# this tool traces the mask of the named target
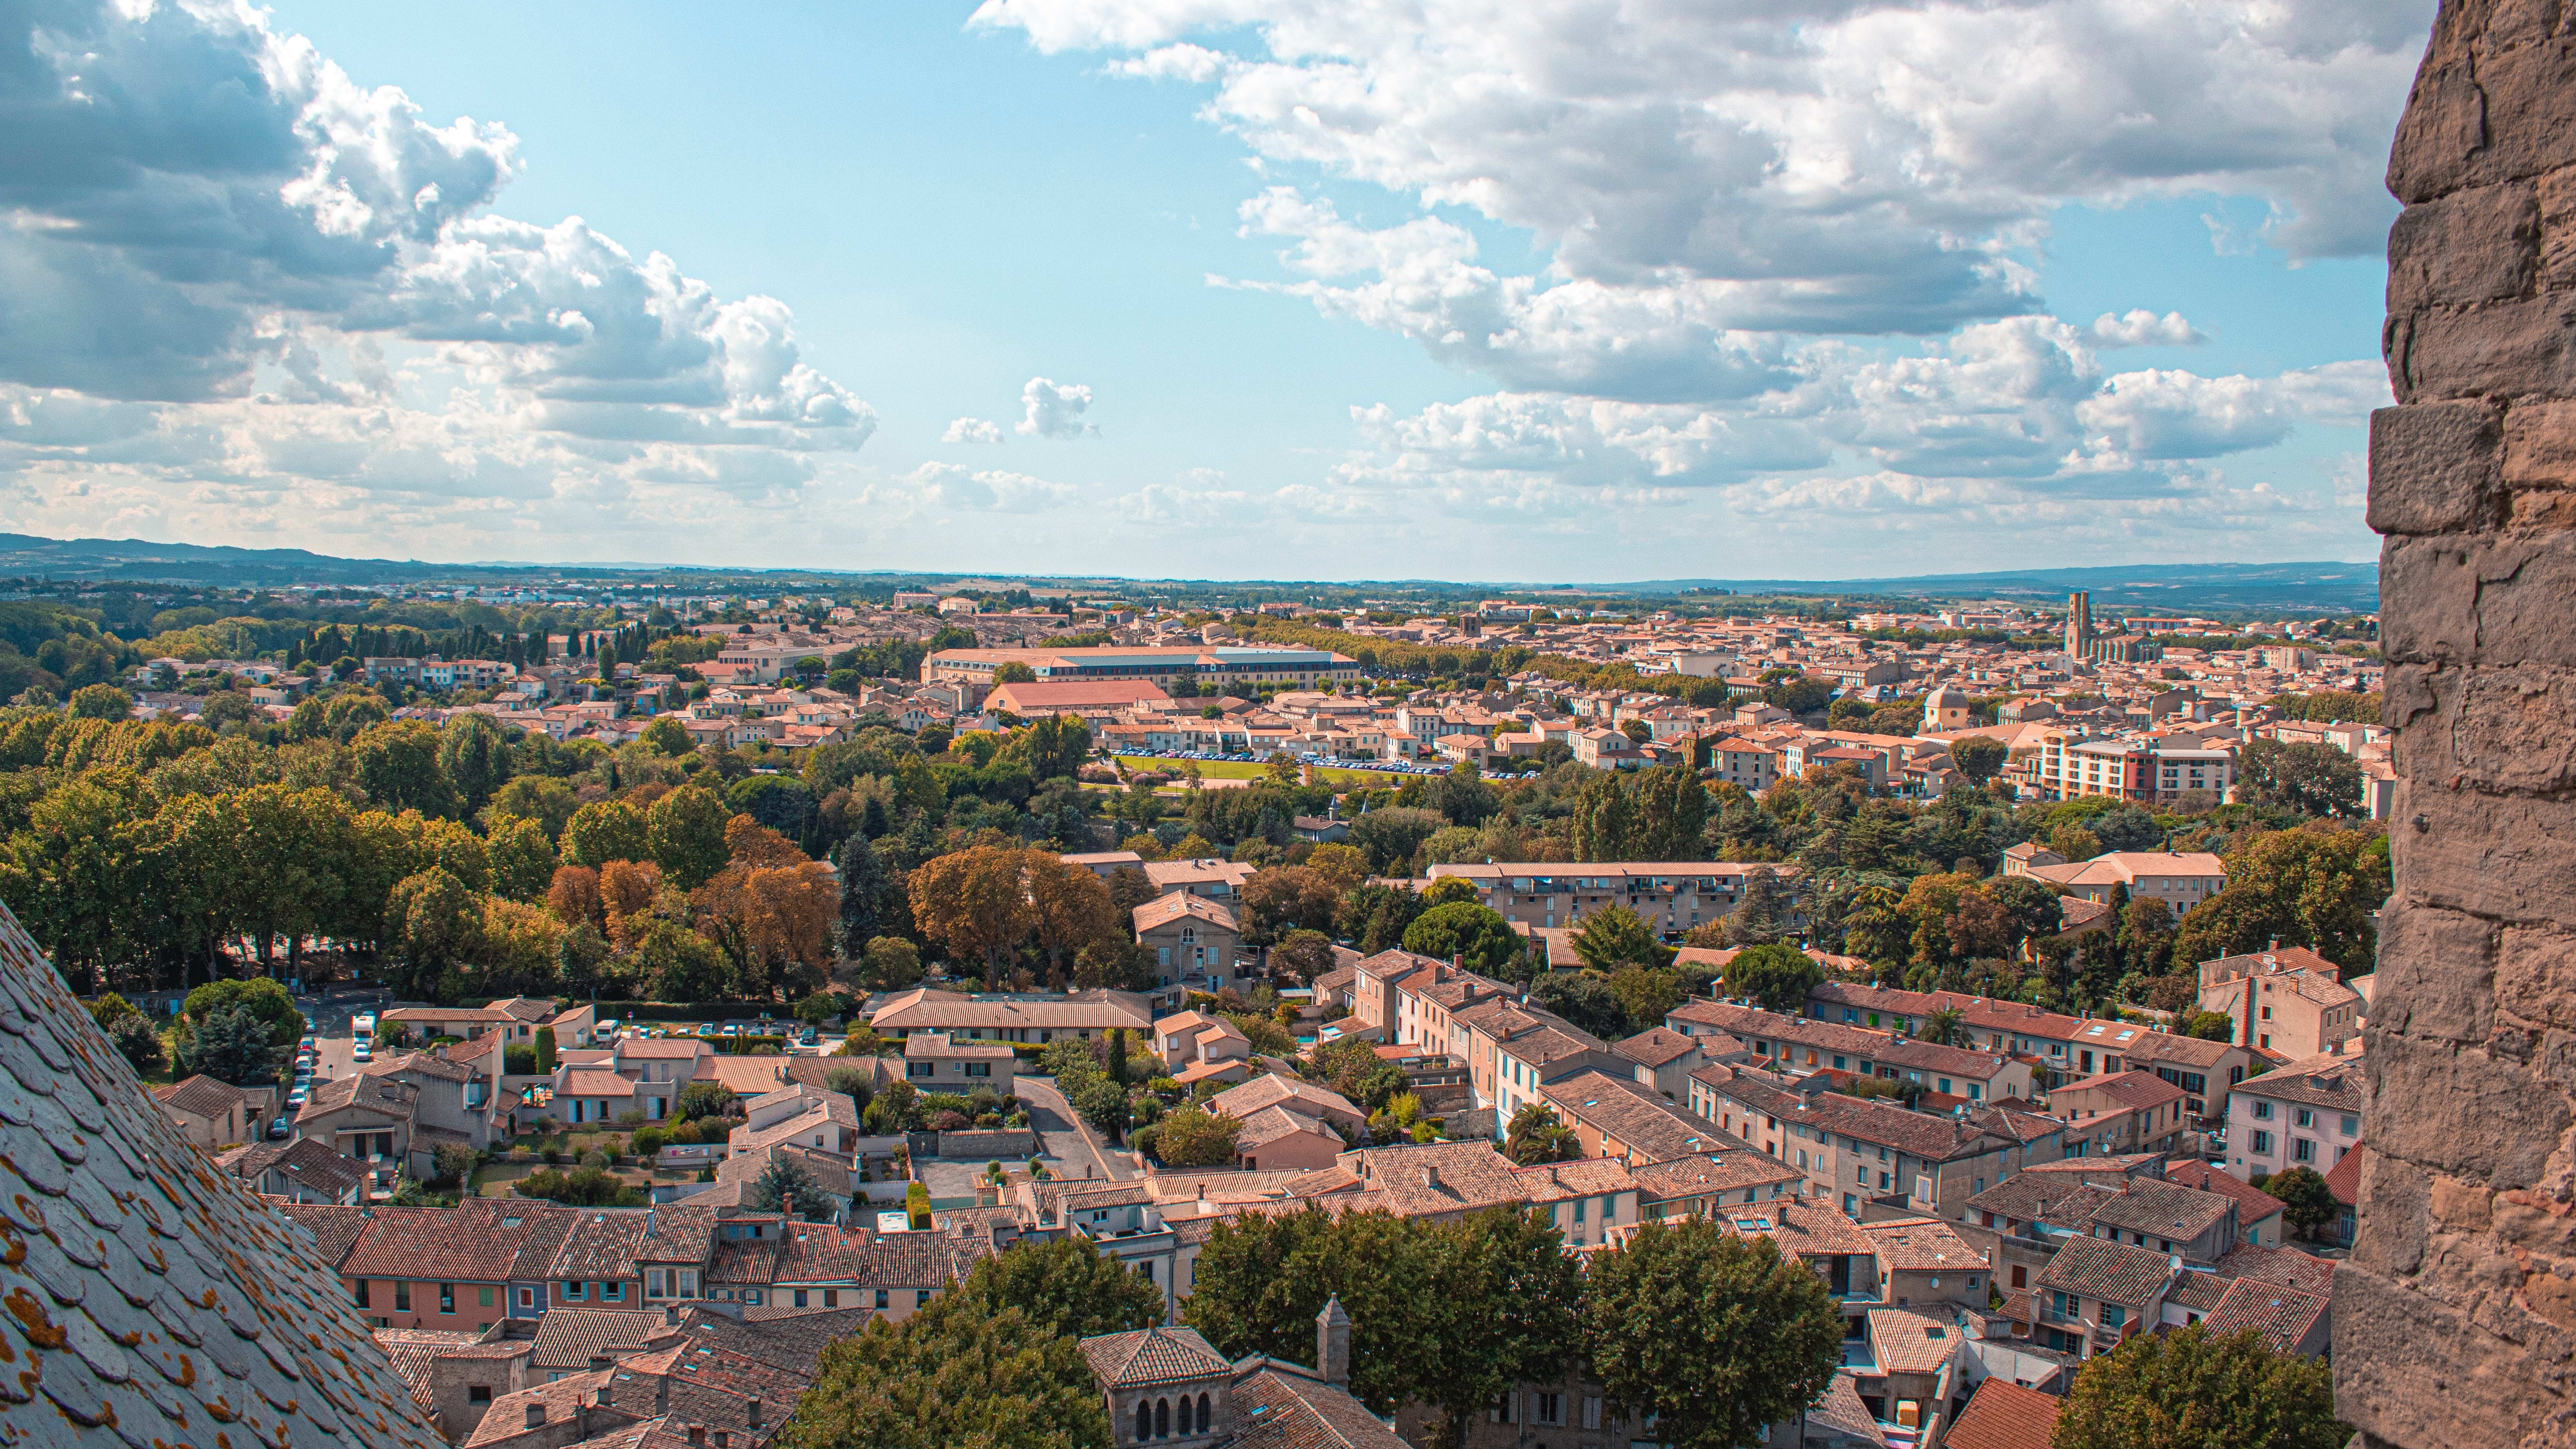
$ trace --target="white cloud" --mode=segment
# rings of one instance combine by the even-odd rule
[[[721,298],[660,253],[638,257],[576,218],[543,227],[489,211],[520,165],[517,139],[496,123],[430,124],[396,87],[361,88],[303,38],[271,30],[265,13],[220,0],[160,6],[64,1],[0,17],[0,44],[29,62],[0,74],[0,104],[47,162],[0,172],[0,484],[31,518],[160,520],[208,536],[242,537],[275,528],[373,553],[436,534],[475,552],[554,528],[597,536],[602,503],[637,511],[655,527],[696,522],[706,506],[791,508],[822,475],[816,460],[859,447],[876,427],[873,410],[804,361],[789,309],[770,297]]]
[[[943,508],[965,512],[1031,513],[1070,501],[1076,491],[1073,487],[1003,470],[972,470],[957,464],[932,461],[915,468],[905,479],[929,501]]]
[[[970,417],[959,417],[949,423],[940,441],[947,444],[998,444],[1006,441],[1001,425],[992,421]]]
[[[1157,47],[1141,55],[1113,61],[1106,69],[1109,74],[1126,78],[1161,80],[1168,79],[1203,84],[1224,73],[1232,65],[1232,58],[1222,53],[1191,44],[1177,44]]]
[[[2098,348],[2111,348],[2147,346],[2196,346],[2207,340],[2177,311],[2169,311],[2161,316],[2139,307],[2124,314],[2104,313],[2090,326],[2091,341]]]
[[[1024,435],[1061,439],[1074,438],[1098,431],[1096,427],[1082,422],[1081,418],[1092,402],[1092,391],[1088,386],[1079,384],[1059,385],[1044,377],[1032,377],[1023,387],[1024,417],[1016,426],[1016,431]]]
[[[1257,524],[1258,516],[1247,493],[1211,486],[1223,479],[1215,470],[1199,469],[1185,475],[1179,484],[1147,484],[1133,492],[1109,499],[1106,506],[1119,517],[1130,522],[1160,526],[1200,528]]]

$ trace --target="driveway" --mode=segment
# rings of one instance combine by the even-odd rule
[[[1073,1111],[1052,1078],[1021,1076],[1014,1085],[1015,1093],[1029,1113],[1031,1125],[1039,1137],[1042,1154],[1057,1164],[1056,1170],[1068,1178],[1081,1178],[1088,1170],[1096,1179],[1127,1180],[1137,1175],[1128,1156],[1106,1146]]]

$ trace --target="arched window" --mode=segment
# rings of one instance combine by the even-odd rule
[[[1196,1421],[1198,1433],[1204,1434],[1211,1431],[1212,1425],[1211,1404],[1209,1394],[1203,1393],[1198,1396]]]
[[[1152,1416],[1151,1407],[1148,1403],[1140,1400],[1136,1407],[1136,1420],[1135,1439],[1140,1442],[1151,1437]]]
[[[1170,1416],[1170,1405],[1168,1400],[1157,1400],[1155,1408],[1155,1434],[1157,1438],[1169,1436],[1171,1431]]]
[[[1183,1395],[1178,1402],[1178,1412],[1176,1418],[1176,1432],[1185,1436],[1192,1434],[1194,1430],[1192,1403],[1188,1395]]]

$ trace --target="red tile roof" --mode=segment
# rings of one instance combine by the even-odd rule
[[[1991,1376],[1980,1384],[1969,1404],[1950,1427],[1943,1441],[1951,1449],[2049,1449],[2061,1401],[2050,1394],[2017,1385]]]

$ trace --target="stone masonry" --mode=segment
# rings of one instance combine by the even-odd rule
[[[2385,916],[2365,1062],[2370,1091],[2356,1250],[2337,1276],[2334,1323],[2338,1408],[2372,1446],[2576,1445],[2576,853],[2576,4],[2568,0],[2444,0],[2394,144],[2387,184],[2406,207],[2390,233],[2385,356],[2398,405],[2372,417],[2368,521],[2381,535],[2387,723],[2396,728],[2395,893]]]

